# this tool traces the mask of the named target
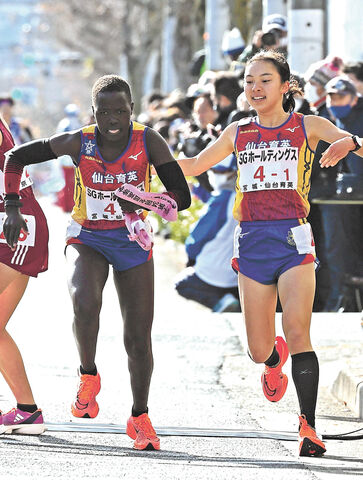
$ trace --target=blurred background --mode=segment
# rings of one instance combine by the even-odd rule
[[[255,31],[261,27],[263,18],[268,14],[279,13],[289,18],[289,56],[294,70],[304,72],[310,63],[319,60],[331,52],[347,60],[362,60],[363,30],[361,26],[361,0],[289,0],[109,0],[80,2],[76,0],[39,1],[35,0],[0,0],[0,58],[1,64],[0,91],[9,91],[17,104],[17,112],[25,116],[29,112],[36,121],[32,126],[36,136],[49,134],[54,130],[62,117],[64,104],[76,103],[85,116],[90,106],[89,89],[98,76],[108,73],[118,73],[127,78],[132,85],[137,111],[141,110],[141,98],[156,88],[167,94],[176,88],[185,89],[198,78],[198,72],[190,65],[201,49],[206,51],[207,69],[222,70],[227,66],[221,48],[224,31],[238,27],[246,45],[250,42]]]

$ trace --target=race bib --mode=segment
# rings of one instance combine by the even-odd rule
[[[19,189],[20,190],[32,185],[33,183],[29,175],[25,169],[24,168],[20,182]],[[2,170],[0,170],[0,195],[3,197],[5,193],[4,184],[4,174]]]
[[[33,184],[33,182],[28,173],[24,168],[22,175],[20,183],[19,190],[21,190]]]
[[[99,220],[114,221],[119,221],[124,219],[124,215],[115,195],[114,191],[104,191],[93,189],[87,186],[86,191],[86,199],[87,219],[95,221]],[[143,210],[139,208],[136,212],[140,214]]]
[[[93,189],[87,186],[86,191],[86,200],[87,218],[90,220],[104,220],[108,221],[123,220],[124,216],[120,207],[117,201],[117,198],[113,191],[104,191]]]
[[[298,148],[294,147],[277,147],[279,148],[250,149],[239,152],[238,158],[239,176],[239,186],[242,193],[245,192],[278,189],[289,189],[296,190],[298,179],[297,169],[298,163]]]
[[[308,223],[291,228],[291,230],[296,247],[299,254],[311,254],[315,255],[315,248],[311,225]]]
[[[29,234],[27,235],[21,232],[18,241],[18,245],[23,245],[33,247],[35,243],[35,239],[36,227],[35,217],[31,215],[23,215],[23,216],[28,228]],[[0,214],[0,243],[5,243],[6,245],[6,240],[3,231],[3,225],[6,215],[3,211]]]

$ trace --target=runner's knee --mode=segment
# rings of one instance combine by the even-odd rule
[[[124,335],[124,343],[127,354],[129,358],[136,359],[140,359],[150,357],[152,354],[151,340],[145,333],[145,337],[141,338],[136,338],[132,335]]]
[[[101,307],[101,301],[99,301],[95,298],[90,295],[86,297],[77,293],[72,296],[74,316],[75,316],[75,321],[80,322],[84,321],[88,323],[93,320],[97,319],[98,320]]]
[[[249,346],[248,353],[249,356],[253,362],[258,364],[263,363],[268,359],[272,352],[273,348],[273,343],[272,341],[271,345],[259,345]]]

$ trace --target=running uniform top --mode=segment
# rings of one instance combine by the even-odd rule
[[[5,153],[16,145],[14,141],[11,133],[7,127],[0,118],[0,131],[2,135],[2,141],[0,147],[0,199],[1,211],[4,211],[3,196],[4,198],[4,173]],[[19,195],[22,199],[27,198],[34,197],[32,187],[31,189],[32,182],[25,168],[23,172],[20,183],[20,188]]]
[[[130,123],[130,135],[128,143],[125,149],[117,159],[111,162],[103,159],[98,147],[96,138],[97,126],[93,125],[82,128],[81,133],[81,149],[75,172],[75,188],[74,199],[75,203],[71,215],[74,221],[86,228],[97,230],[106,230],[119,228],[125,226],[124,217],[114,192],[118,188],[124,183],[131,184],[144,191],[150,191],[150,164],[145,139],[147,127],[135,122]],[[142,218],[146,217],[147,212],[140,210]]]
[[[36,277],[40,273],[47,270],[48,266],[48,229],[45,216],[33,193],[32,186],[32,182],[26,170],[24,170],[21,178],[19,195],[23,205],[21,210],[28,227],[29,235],[24,235],[21,231],[15,251],[12,251],[7,244],[2,229],[2,225],[5,218],[4,207],[4,176],[3,172],[6,152],[14,147],[13,137],[3,122],[0,119],[0,129],[2,136],[2,141],[0,147],[0,262],[20,272],[25,275]]]
[[[264,127],[257,123],[257,118],[242,119],[238,124],[235,142],[235,151],[238,167],[238,175],[236,185],[237,194],[233,210],[234,217],[239,221],[252,221],[294,219],[305,218],[309,212],[308,194],[310,189],[310,179],[314,153],[308,145],[303,115],[298,113],[291,113],[287,121],[278,127],[270,128]]]

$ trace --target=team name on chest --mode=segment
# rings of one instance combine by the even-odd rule
[[[93,184],[110,184],[129,183],[134,182],[139,180],[138,170],[132,170],[130,171],[116,174],[112,174],[107,172],[105,173],[97,171],[94,171],[91,177]]]
[[[245,150],[256,149],[274,148],[283,147],[290,147],[291,145],[291,139],[288,139],[284,138],[286,139],[281,139],[271,140],[267,142],[265,141],[256,142],[252,141],[247,142],[244,148]]]

